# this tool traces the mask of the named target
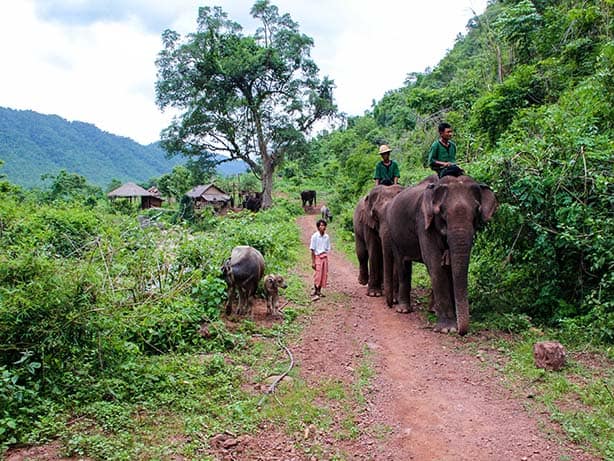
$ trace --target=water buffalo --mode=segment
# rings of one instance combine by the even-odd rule
[[[238,246],[232,249],[231,256],[224,263],[221,270],[228,287],[226,309],[226,315],[232,314],[234,301],[238,296],[237,314],[243,315],[251,312],[250,297],[255,294],[259,282],[263,277],[265,269],[265,262],[261,253],[255,248],[248,246]]]
[[[243,203],[243,207],[251,211],[255,212],[259,211],[262,205],[262,194],[258,192],[252,193],[254,194],[247,195]]]
[[[277,308],[277,304],[279,297],[279,288],[287,288],[287,284],[282,276],[277,274],[270,274],[264,277],[264,291],[266,299],[267,305],[267,314],[275,317],[279,317],[280,313]]]
[[[301,192],[301,194],[302,206],[305,207],[307,203],[308,203],[310,207],[316,204],[316,191],[314,190],[306,190]]]

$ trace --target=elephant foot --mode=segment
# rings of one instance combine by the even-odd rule
[[[387,306],[390,308],[394,307],[394,306],[399,304],[398,299],[396,298],[391,299],[393,300],[387,299]]]
[[[360,285],[366,285],[368,282],[368,277],[363,277],[359,276],[358,281]]]
[[[382,295],[382,291],[380,290],[373,289],[369,289],[367,293],[367,296],[372,297],[381,297]]]
[[[407,304],[398,304],[395,310],[398,313],[408,313],[412,312],[411,306]]]
[[[453,333],[457,332],[457,328],[456,321],[452,319],[446,319],[444,320],[439,320],[435,326],[433,330],[436,332],[441,333]]]

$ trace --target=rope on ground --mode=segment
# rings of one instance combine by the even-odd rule
[[[292,354],[290,350],[278,339],[278,345],[285,350],[290,359],[290,364],[288,369],[281,375],[276,378],[273,383],[269,386],[260,400],[257,406],[261,407],[264,402],[269,394],[272,394],[275,390],[277,386],[289,373],[292,369],[294,365],[294,359]]]

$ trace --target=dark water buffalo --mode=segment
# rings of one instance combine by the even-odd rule
[[[221,270],[228,287],[228,297],[226,305],[226,312],[229,316],[233,311],[233,305],[238,296],[237,314],[242,315],[251,312],[250,297],[255,294],[259,282],[263,277],[265,269],[265,262],[261,253],[255,248],[248,246],[237,246],[232,250],[231,255],[224,263]]]
[[[308,203],[310,207],[316,204],[316,191],[314,190],[306,190],[301,192],[301,194],[302,206],[305,207],[307,203]]]
[[[258,195],[253,195],[255,196],[248,197],[243,204],[243,208],[244,208],[251,211],[259,211],[262,206],[262,198]]]

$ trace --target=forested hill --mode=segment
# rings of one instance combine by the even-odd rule
[[[90,183],[105,187],[113,180],[141,182],[171,172],[174,166],[186,162],[183,158],[177,157],[169,160],[158,144],[142,145],[128,138],[102,131],[92,124],[77,121],[71,122],[56,115],[46,115],[31,111],[16,110],[0,107],[0,160],[5,163],[0,167],[0,174],[4,174],[11,182],[27,187],[42,186],[41,175],[50,173],[57,174],[61,169],[86,177]],[[232,174],[246,170],[243,166],[231,161],[220,168],[220,174]]]

